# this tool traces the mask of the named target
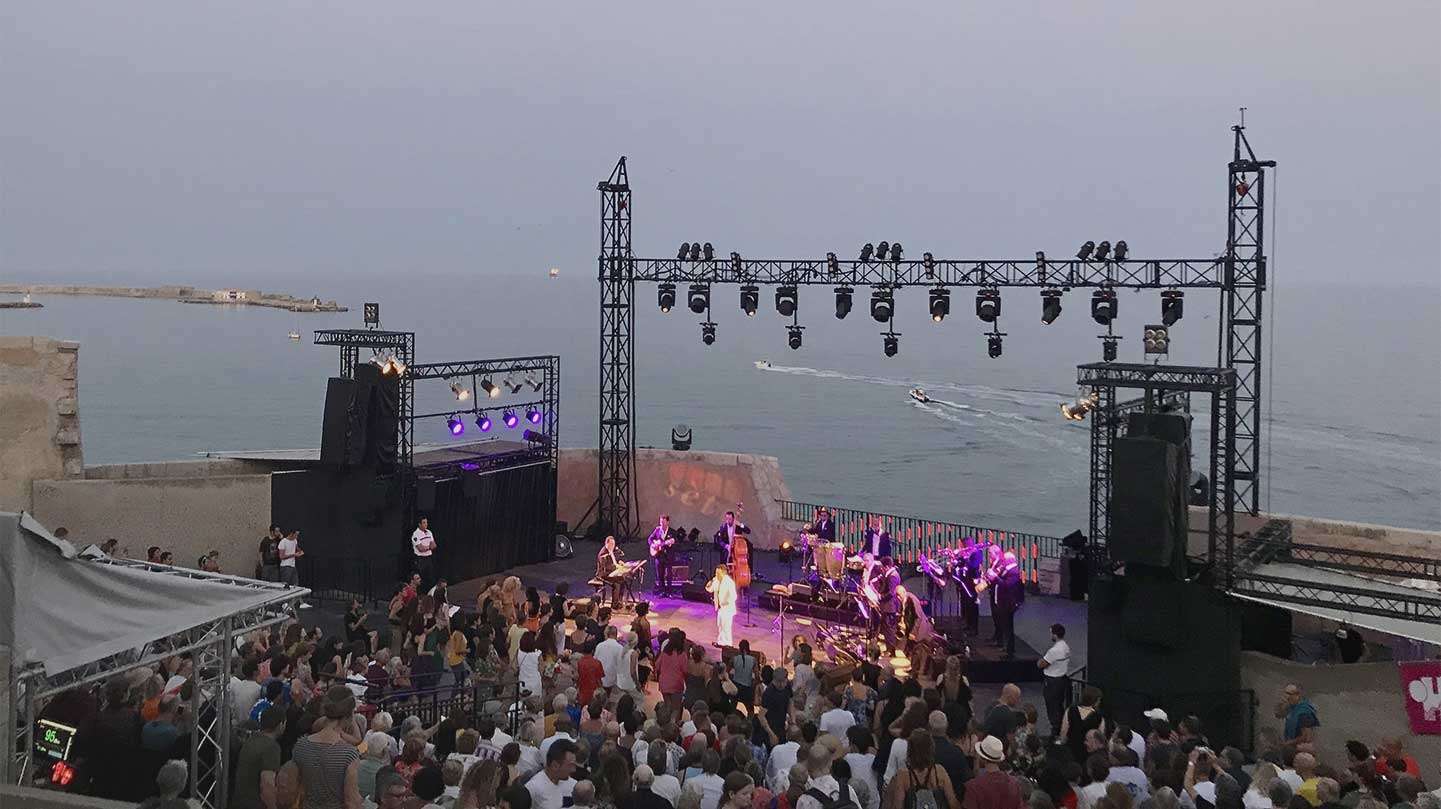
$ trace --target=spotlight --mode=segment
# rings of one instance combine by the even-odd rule
[[[379,302],[366,302],[363,306],[363,317],[364,325],[368,328],[378,328],[380,324]]]
[[[390,355],[387,359],[387,367],[383,369],[383,372],[394,375],[402,375],[406,370],[406,365],[397,358]]]
[[[1075,401],[1061,404],[1060,411],[1065,419],[1073,421],[1083,421],[1088,413],[1097,408],[1099,399],[1098,394],[1094,391],[1079,396]]]
[[[1112,336],[1102,335],[1103,345],[1103,361],[1108,362],[1112,362],[1117,359],[1118,347],[1117,338]]]
[[[526,413],[526,420],[533,425],[539,425],[542,420],[542,414],[537,408],[529,408]]]
[[[999,290],[995,288],[979,289],[976,294],[975,311],[978,318],[983,322],[994,323],[998,318],[1001,312],[1001,300]]]
[[[866,243],[861,250],[859,257],[859,261],[864,262],[868,262],[871,260],[874,249],[873,243]]]
[[[732,269],[738,276],[742,270],[742,256],[737,252],[733,251],[730,255]]]
[[[775,294],[775,306],[778,313],[786,318],[795,314],[798,304],[797,287],[787,285],[777,287]]]
[[[835,314],[837,319],[844,319],[850,312],[852,308],[852,302],[853,288],[849,286],[840,286],[835,288]]]
[[[759,288],[753,285],[746,285],[741,287],[740,292],[740,305],[743,312],[748,316],[755,316],[759,303]]]
[[[456,383],[451,383],[450,386],[453,394],[458,401],[465,401],[471,398],[471,391],[468,389]]]
[[[713,322],[706,322],[701,324],[702,328],[702,343],[708,346],[714,344],[716,337],[716,324]]]
[[[691,284],[689,288],[688,297],[688,306],[693,313],[702,314],[706,312],[709,308],[709,304],[710,290],[708,285],[702,284]]]
[[[923,252],[922,262],[927,276],[929,278],[934,276],[935,268],[935,260],[933,254],[930,252]]]
[[[826,257],[827,268],[829,273],[834,274],[839,273],[839,264],[837,256],[834,252],[827,252]]]
[[[1090,258],[1092,253],[1096,246],[1094,241],[1088,240],[1080,247],[1076,257],[1081,261],[1088,261]]]
[[[550,438],[543,433],[527,429],[523,431],[522,438],[529,443],[540,446],[548,446],[550,442]]]
[[[480,387],[482,391],[484,391],[488,398],[498,398],[501,393],[500,389],[488,378],[481,380]]]
[[[783,563],[790,563],[794,560],[795,554],[795,547],[790,539],[783,539],[779,547],[779,560]]]
[[[1061,301],[1061,291],[1057,289],[1047,289],[1042,291],[1042,309],[1041,322],[1048,325],[1054,322],[1060,315],[1062,310]]]
[[[898,242],[892,244],[889,255],[891,262],[896,263],[901,262],[903,255],[903,250],[902,245]]]
[[[658,306],[663,313],[668,313],[674,307],[676,298],[676,288],[674,283],[667,282],[659,284],[657,292],[657,300]]]
[[[802,331],[804,327],[793,325],[787,327],[788,337],[788,345],[793,350],[797,350],[801,348],[802,344]]]
[[[1128,256],[1128,246],[1125,240],[1119,240],[1115,243],[1114,250],[1114,261],[1125,261]]]
[[[1111,248],[1111,242],[1103,240],[1096,246],[1093,258],[1098,261],[1106,261],[1109,255]]]
[[[531,387],[533,392],[540,392],[544,385],[543,381],[537,379],[531,375],[527,374],[524,381]]]
[[[700,260],[701,256],[702,248],[700,243],[692,243],[690,247],[689,260],[693,262]]]
[[[1094,321],[1101,325],[1109,325],[1118,315],[1118,302],[1115,291],[1109,288],[1102,288],[1096,290],[1093,294],[1091,302],[1091,315]]]
[[[929,308],[933,321],[939,323],[950,313],[950,291],[943,287],[936,287],[930,290],[929,301]]]
[[[882,241],[877,244],[875,255],[875,261],[882,262],[886,260],[889,252],[890,246],[888,241]]]
[[[884,288],[873,290],[870,305],[870,312],[872,317],[876,322],[883,323],[889,322],[892,318],[894,302],[891,290]]]
[[[708,262],[714,260],[714,250],[713,245],[709,242],[703,243],[702,251],[703,259]]]
[[[686,451],[690,450],[692,442],[692,430],[688,425],[682,424],[677,424],[671,431],[672,450],[677,451]]]
[[[504,425],[508,428],[513,428],[517,426],[519,422],[519,419],[515,411],[508,409],[504,411],[502,420]]]
[[[1183,311],[1184,293],[1178,289],[1162,290],[1161,297],[1162,324],[1168,328],[1183,317]]]
[[[1002,334],[996,333],[989,335],[987,340],[988,346],[988,354],[990,358],[998,358],[1002,356],[1003,345],[1002,342]]]
[[[885,356],[890,357],[894,357],[898,352],[898,333],[889,333],[883,335],[883,348]]]
[[[1046,257],[1044,251],[1036,251],[1035,255],[1037,270],[1036,276],[1038,281],[1041,283],[1046,283],[1047,267]]]
[[[447,418],[447,428],[452,436],[458,436],[463,434],[464,430],[464,425],[463,421],[453,414]]]
[[[483,412],[476,417],[476,425],[481,432],[489,432],[493,426],[492,421],[488,415]]]
[[[1169,332],[1166,326],[1154,324],[1145,325],[1144,334],[1144,353],[1148,355],[1154,354],[1165,355],[1169,353]]]
[[[519,394],[523,387],[523,382],[516,381],[512,378],[507,377],[503,382],[504,386],[509,389],[511,394]]]
[[[677,259],[681,261],[687,260],[690,252],[690,242],[683,242],[681,246],[678,248]]]

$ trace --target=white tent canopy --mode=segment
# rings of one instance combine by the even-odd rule
[[[296,597],[304,591],[229,577],[177,570],[82,557],[71,543],[57,539],[28,514],[0,512],[0,644],[10,647],[13,664],[18,670],[39,663],[48,677],[82,666],[245,610]]]
[[[1441,644],[1441,626],[1428,620],[1410,620],[1398,617],[1378,615],[1349,608],[1347,604],[1338,600],[1335,606],[1322,606],[1289,600],[1285,596],[1298,599],[1306,595],[1313,586],[1335,586],[1376,592],[1377,598],[1358,597],[1357,603],[1381,609],[1385,607],[1384,596],[1436,597],[1435,593],[1338,571],[1288,562],[1267,562],[1256,567],[1255,574],[1300,583],[1296,585],[1280,585],[1274,595],[1232,589],[1231,594],[1240,598],[1353,626],[1433,644]]]

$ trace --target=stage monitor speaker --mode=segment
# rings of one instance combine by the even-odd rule
[[[682,597],[686,600],[701,603],[709,604],[713,602],[712,595],[706,591],[704,584],[699,584],[688,582],[682,583]]]
[[[1178,504],[1186,502],[1179,489],[1182,484],[1178,478],[1178,447],[1158,438],[1129,436],[1116,439],[1113,449],[1111,497],[1109,507],[1111,525],[1108,552],[1114,562],[1142,564],[1171,569],[1184,574],[1184,536],[1177,534],[1178,519],[1175,513]]]
[[[435,508],[436,494],[437,485],[435,480],[430,478],[421,478],[416,480],[416,490],[415,507],[420,514],[416,517],[424,516]]]
[[[320,458],[322,464],[339,467],[347,464],[347,451],[349,424],[349,411],[356,391],[356,383],[350,379],[335,377],[328,380],[323,415],[323,423]]]
[[[691,571],[689,564],[673,564],[669,570],[669,575],[668,586],[673,586],[689,582]]]

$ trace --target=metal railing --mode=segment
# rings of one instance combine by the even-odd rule
[[[826,505],[832,514],[836,529],[836,541],[854,548],[863,542],[864,533],[872,518],[879,517],[885,529],[891,536],[894,555],[899,563],[915,563],[922,556],[934,552],[937,548],[958,546],[965,537],[973,537],[979,542],[991,542],[1016,553],[1025,580],[1033,585],[1039,582],[1039,559],[1061,557],[1062,543],[1059,538],[1026,532],[984,527],[904,515]],[[782,512],[782,521],[794,523],[809,523],[821,504],[778,499]]]
[[[313,600],[347,602],[354,597],[367,605],[380,604],[389,598],[396,585],[396,561],[390,561],[377,564],[365,559],[313,556],[308,554],[299,559],[298,570],[299,584],[309,589]]]

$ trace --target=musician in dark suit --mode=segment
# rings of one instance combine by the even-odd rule
[[[836,537],[836,528],[830,510],[825,507],[818,507],[811,528],[821,542],[834,542]]]
[[[615,536],[607,536],[602,547],[597,556],[596,578],[604,581],[611,592],[612,608],[618,610],[621,606],[621,590],[623,581],[612,575],[616,567],[620,564],[623,557],[623,552],[617,548]]]
[[[956,562],[959,568],[961,609],[964,625],[969,636],[974,637],[978,633],[979,619],[979,595],[975,588],[977,583],[981,579],[986,567],[985,546],[977,545],[974,537],[966,536]]]
[[[738,522],[734,511],[727,511],[722,524],[713,536],[714,548],[721,553],[723,559],[729,559],[731,544],[737,534],[749,534],[751,529],[743,523]]]
[[[884,557],[890,557],[892,553],[891,539],[889,534],[883,529],[881,517],[874,515],[871,519],[872,524],[865,532],[860,550],[862,554],[869,553],[873,559],[880,559]]]
[[[994,586],[995,594],[995,621],[1007,658],[1013,657],[1015,650],[1015,614],[1023,604],[1025,596],[1024,581],[1016,556],[1013,552],[1005,552],[1002,557],[1002,563]]]
[[[881,558],[873,573],[872,584],[878,597],[877,608],[881,634],[892,653],[898,648],[897,643],[898,614],[901,606],[897,591],[901,583],[900,573],[891,557],[887,555]]]
[[[668,594],[674,537],[670,528],[670,519],[668,514],[662,514],[656,527],[648,538],[648,548],[652,556],[655,576],[654,592],[661,595]]]

